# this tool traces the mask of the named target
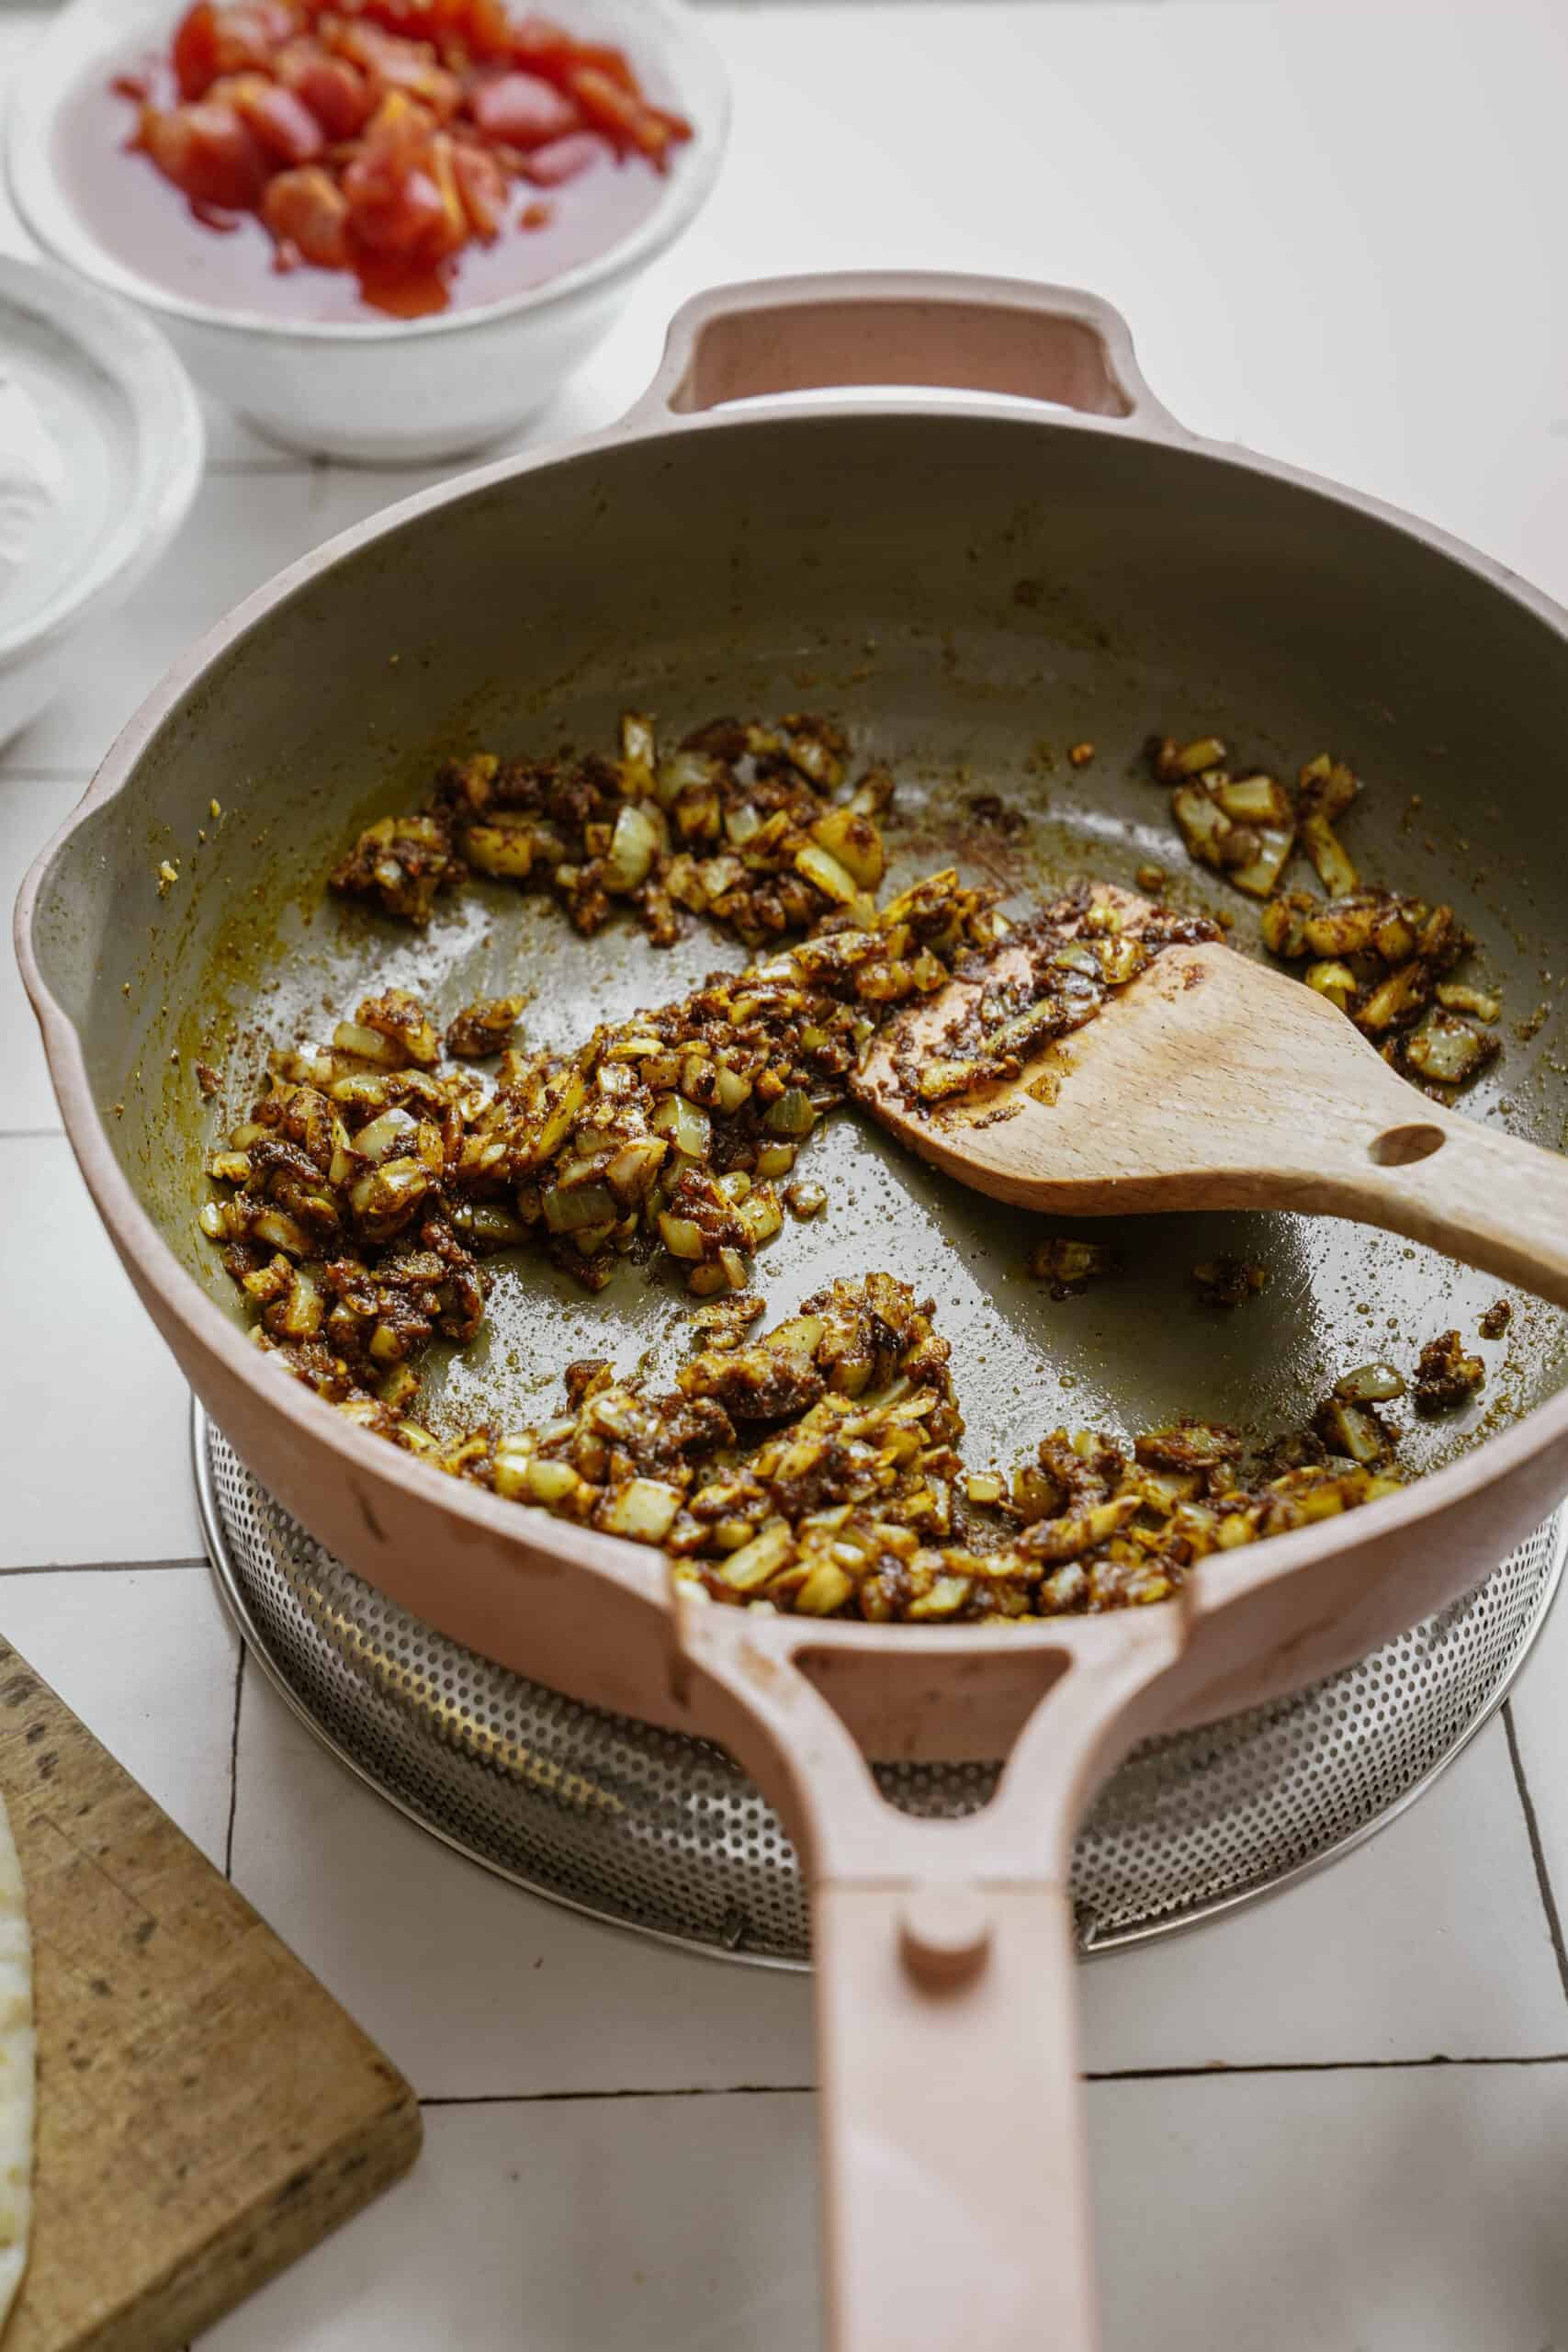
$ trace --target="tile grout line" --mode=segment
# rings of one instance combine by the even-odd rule
[[[1080,2078],[1086,2084],[1207,2080],[1246,2077],[1380,2072],[1432,2072],[1449,2069],[1493,2069],[1568,2065],[1568,2051],[1504,2056],[1433,2057],[1379,2060],[1247,2062],[1087,2071]],[[755,2085],[742,2084],[706,2086],[631,2086],[617,2089],[555,2090],[512,2094],[439,2095],[420,2097],[421,2109],[436,2109],[620,2101],[630,2099],[684,2099],[815,2096],[819,2086],[815,2084]]]
[[[1224,2078],[1232,2076],[1313,2075],[1346,2073],[1441,2071],[1445,2070],[1526,2068],[1568,2065],[1568,2050],[1555,2052],[1453,2056],[1437,2052],[1425,2058],[1355,2059],[1334,2061],[1216,2062],[1211,2064],[1090,2070],[1081,2077],[1087,2082],[1104,2083]]]
[[[1568,1999],[1568,1946],[1565,1942],[1563,1928],[1540,1833],[1539,1825],[1523,1763],[1513,1713],[1512,1699],[1508,1699],[1501,1709],[1509,1757],[1524,1819],[1540,1900],[1563,1994]]]
[[[51,1575],[160,1573],[209,1568],[206,1555],[200,1556],[160,1558],[145,1560],[114,1560],[78,1562],[62,1561],[34,1564],[21,1563],[0,1567],[0,1578],[17,1576]]]
[[[204,469],[206,477],[233,480],[262,479],[288,476],[297,478],[310,474],[313,469],[312,461],[292,459],[280,452],[274,456],[221,458],[209,460]]]
[[[231,1883],[237,1796],[238,1751],[244,1673],[249,1647],[242,1635],[235,1672],[229,1773],[230,1781],[229,1802],[224,1849],[224,1876]]]
[[[47,1139],[65,1139],[64,1126],[57,1125],[43,1127],[0,1128],[0,1142]]]
[[[608,2103],[640,2098],[667,2100],[739,2098],[799,2097],[815,2095],[817,2085],[807,2084],[628,2087],[621,2089],[549,2090],[531,2093],[457,2095],[421,2097],[417,2102],[422,2110],[579,2103]]]

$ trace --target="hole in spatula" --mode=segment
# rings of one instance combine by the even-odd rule
[[[1376,1137],[1369,1147],[1370,1157],[1379,1166],[1403,1166],[1424,1159],[1439,1150],[1446,1139],[1444,1131],[1433,1123],[1416,1122],[1391,1128]]]

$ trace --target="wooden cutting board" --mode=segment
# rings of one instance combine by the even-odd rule
[[[0,1781],[25,1878],[31,1925],[39,2057],[36,2199],[31,2260],[5,2342],[5,2352],[172,2352],[386,2188],[411,2165],[421,2142],[420,2112],[407,2084],[271,1930],[15,1652],[0,1641]]]

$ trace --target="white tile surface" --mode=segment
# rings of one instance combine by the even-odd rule
[[[649,380],[673,303],[700,285],[775,270],[897,265],[1010,272],[1093,286],[1125,310],[1151,381],[1180,416],[1423,511],[1568,595],[1568,314],[1556,292],[1568,188],[1568,18],[1556,0],[1158,0],[716,2],[703,10],[736,75],[736,141],[716,201],[689,238],[652,271],[599,356],[527,439],[610,424]],[[1087,2063],[1100,2072],[1400,2061],[1398,2067],[1097,2082],[1090,2092],[1111,2352],[1543,2352],[1568,2346],[1568,2265],[1560,2212],[1568,2109],[1562,2065],[1419,2064],[1568,2051],[1568,2011],[1538,1873],[1568,1902],[1568,1611],[1562,1611],[1512,1703],[1538,1853],[1499,1724],[1424,1803],[1359,1855],[1258,1912],[1082,1973]],[[529,2104],[435,2109],[415,2177],[207,2339],[222,2352],[417,2352],[437,2345],[540,2352],[808,2352],[818,2344],[810,2100],[725,2092],[810,2078],[807,1986],[670,1954],[532,1902],[455,1859],[381,1806],[318,1750],[251,1668],[245,1677],[234,1836],[238,1880],[428,2094],[547,2093]],[[186,1466],[184,1386],[115,1262],[59,1136],[52,1101],[14,976],[0,978],[0,1222],[8,1336],[0,1566],[188,1559],[200,1548]],[[0,895],[14,885],[132,707],[190,639],[286,560],[430,478],[299,466],[212,411],[212,475],[180,544],[88,660],[68,700],[0,755]],[[0,1576],[0,1625],[210,1852],[223,1849],[235,1651],[203,1571]],[[0,15],[0,83],[27,24]],[[96,1431],[89,1476],[78,1469],[83,1416]],[[702,2097],[565,2098],[631,2089]],[[0,248],[18,244],[0,196]]]
[[[1568,2335],[1568,2255],[1560,2218],[1561,2177],[1568,2149],[1563,2067],[1466,2068],[1096,2085],[1089,2097],[1109,2352],[1549,2352]]]
[[[5,1235],[6,1324],[12,1337],[6,1374],[5,1509],[0,1513],[0,1567],[39,1567],[51,1563],[193,1559],[202,1549],[192,1488],[186,1432],[188,1393],[115,1258],[62,1136],[0,1136],[0,1232]]]
[[[1561,2225],[1561,2181],[1568,2149],[1562,2067],[1358,2072],[1095,2084],[1089,2098],[1109,2352],[1542,2352],[1568,2334],[1568,2255]],[[786,2096],[464,2108],[428,2112],[425,2154],[410,2180],[202,2340],[210,2352],[262,2352],[307,2344],[310,2352],[417,2352],[446,2344],[471,2352],[810,2352],[818,2343],[811,2100]]]
[[[799,2085],[815,2080],[807,1988],[797,1979],[731,1968],[649,1946],[629,1951],[624,1936],[530,1899],[422,1839],[333,1762],[257,1678],[249,1679],[242,1718],[234,1852],[235,1879],[395,2057],[423,2096],[457,2097],[695,2086]],[[1491,1727],[1427,1800],[1347,1861],[1247,1913],[1149,1951],[1110,1956],[1080,1971],[1085,2064],[1091,2071],[1543,2053],[1568,2048],[1568,2017],[1500,1724]],[[407,1889],[417,1880],[432,1899],[412,1912]],[[433,1971],[444,1984],[438,2005],[424,1997]]]
[[[1559,1940],[1559,1961],[1568,1990],[1568,1955],[1561,1940],[1568,1928],[1568,1604],[1556,1610],[1515,1690],[1509,1709],[1539,1850],[1538,1862],[1546,1879]]]
[[[812,2100],[769,2096],[602,2100],[428,2110],[425,2150],[412,2177],[201,2340],[204,2352],[434,2352],[437,2346],[479,2352],[802,2352],[818,2342]]]
[[[26,998],[17,963],[8,947],[0,955],[0,1134],[60,1128],[59,1112],[49,1079],[37,1024]],[[36,853],[62,823],[82,794],[80,780],[43,779],[0,774],[0,907],[9,910]]]
[[[212,471],[267,472],[299,469],[299,457],[272,444],[222,403],[203,392],[200,396],[207,433],[208,470]]]
[[[1264,1903],[1156,1947],[1107,1956],[1082,1973],[1085,2062],[1090,2070],[1520,2054],[1568,2050],[1568,2016],[1501,1724],[1495,1721],[1423,1800],[1351,1856]]]
[[[130,1570],[85,1569],[10,1574],[0,1579],[0,1618],[6,1637],[218,1867],[223,1866],[230,1806],[230,1763],[238,1643],[220,1606],[207,1568],[169,1566]]]
[[[377,1799],[323,1751],[256,1673],[248,1674],[242,1711],[233,1857],[235,1882],[403,2069],[422,2097],[806,2083],[811,2079],[808,1987],[797,1977],[743,1969],[660,1948],[535,1900],[449,1852]]]

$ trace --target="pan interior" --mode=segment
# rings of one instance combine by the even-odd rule
[[[1234,914],[1239,944],[1257,940],[1251,904],[1188,865],[1141,753],[1149,731],[1219,731],[1258,763],[1287,771],[1328,748],[1367,779],[1344,835],[1368,880],[1453,900],[1482,943],[1480,972],[1505,989],[1506,1052],[1463,1108],[1558,1148],[1568,1106],[1555,935],[1568,882],[1568,830],[1554,721],[1568,700],[1568,649],[1550,624],[1454,559],[1349,504],[1219,458],[1019,415],[739,417],[659,441],[629,441],[456,492],[361,541],[221,643],[155,729],[120,791],[62,850],[39,900],[37,934],[46,978],[81,1030],[98,1110],[133,1188],[184,1268],[238,1321],[238,1297],[197,1228],[202,1155],[246,1102],[269,1041],[327,1035],[333,1015],[388,981],[421,990],[446,1018],[475,993],[532,989],[526,1034],[561,1045],[742,955],[700,928],[662,954],[626,924],[583,942],[550,906],[477,885],[417,936],[326,898],[321,876],[361,822],[416,797],[439,757],[480,744],[513,752],[611,746],[620,707],[649,708],[669,738],[719,712],[828,711],[899,776],[894,882],[947,862],[1025,899],[1085,872],[1128,883],[1145,860],[1167,867],[1169,898]],[[1012,1462],[1059,1423],[1137,1430],[1190,1411],[1267,1433],[1300,1421],[1336,1375],[1376,1357],[1409,1367],[1421,1341],[1455,1324],[1469,1340],[1499,1285],[1398,1239],[1330,1220],[1224,1215],[1116,1220],[1124,1272],[1058,1303],[1024,1272],[1041,1222],[961,1190],[842,1114],[802,1154],[829,1204],[761,1252],[753,1279],[777,1315],[831,1278],[884,1267],[934,1299],[968,1419],[970,1460]],[[597,1297],[522,1256],[502,1261],[480,1341],[430,1376],[433,1419],[535,1419],[556,1408],[562,1365],[586,1354],[665,1369],[688,1347],[679,1282],[629,1263]],[[1521,1297],[1472,1410],[1411,1429],[1407,1461],[1434,1465],[1547,1397],[1568,1372],[1563,1316]],[[1231,1315],[1198,1304],[1190,1269],[1224,1250],[1267,1265],[1263,1295]],[[1027,820],[1016,840],[975,813],[976,795],[998,794]],[[212,1103],[195,1084],[197,1057],[223,1075]]]

